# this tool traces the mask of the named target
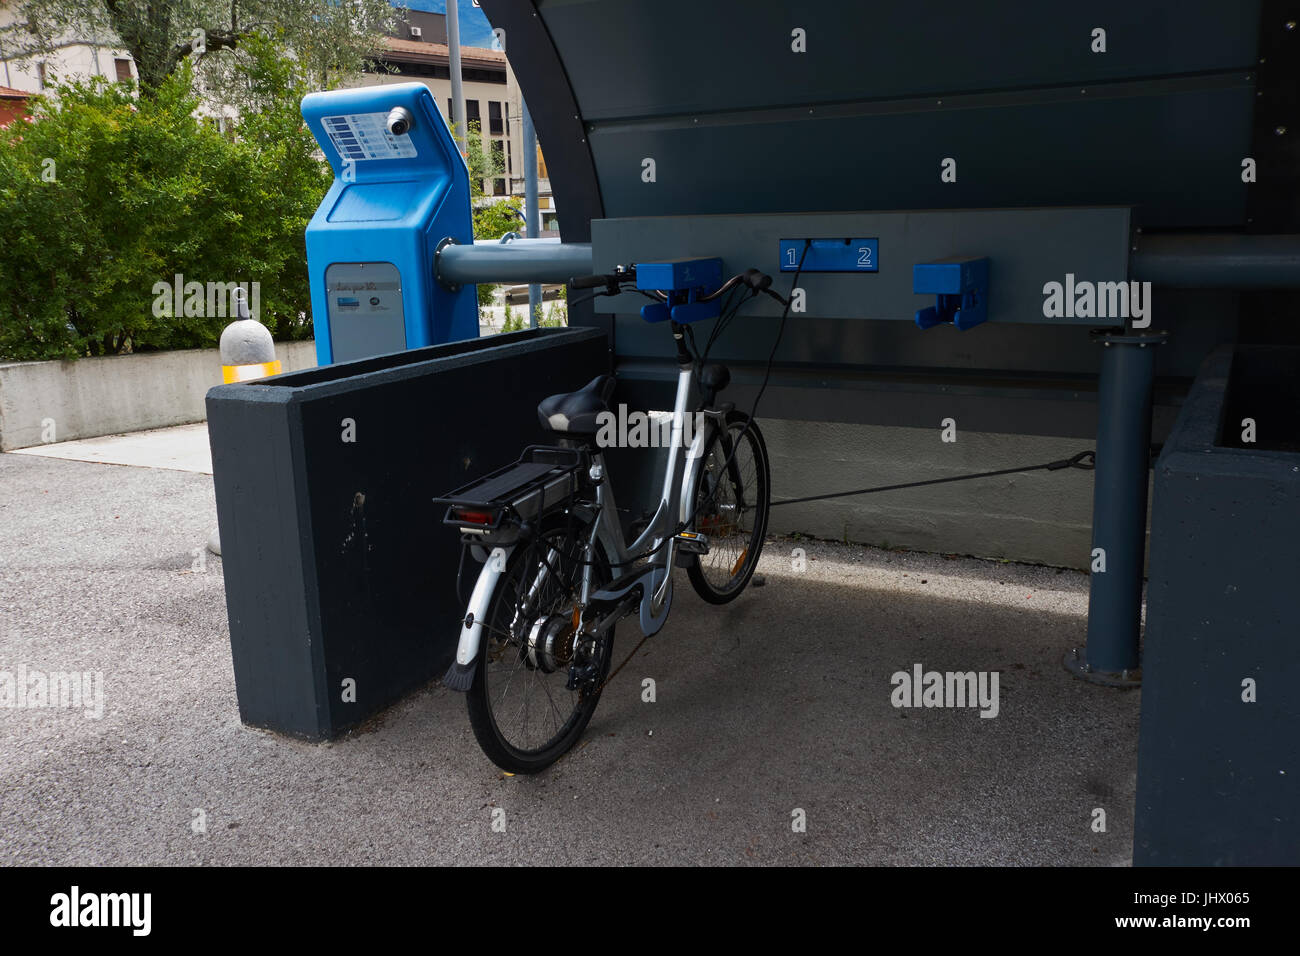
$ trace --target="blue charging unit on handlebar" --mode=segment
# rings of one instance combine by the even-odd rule
[[[318,364],[323,365],[479,336],[475,286],[447,287],[435,280],[433,264],[437,247],[445,240],[473,243],[468,168],[428,88],[418,82],[312,93],[304,98],[300,110],[334,172],[335,179],[308,226],[305,235]]]
[[[649,322],[675,321],[682,324],[717,317],[720,313],[719,301],[702,302],[696,300],[715,291],[722,285],[722,259],[714,257],[706,258],[689,258],[636,264],[636,288],[643,291],[662,291],[668,295],[668,302],[647,304],[641,308],[642,318]]]

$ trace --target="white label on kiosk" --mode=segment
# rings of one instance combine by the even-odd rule
[[[357,162],[375,160],[415,158],[418,152],[408,133],[396,137],[387,130],[387,114],[380,112],[369,113],[328,116],[322,118],[322,125],[332,144],[342,159]]]
[[[402,283],[399,271],[393,264],[385,262],[364,263],[331,263],[325,271],[326,310],[334,361],[345,361],[407,349]]]
[[[352,314],[375,315],[395,314],[400,317],[403,313],[403,297],[399,271],[390,263],[333,263],[327,268],[326,286],[329,297],[328,307],[331,314]]]

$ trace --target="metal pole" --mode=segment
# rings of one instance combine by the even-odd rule
[[[452,122],[458,144],[463,155],[467,157],[467,132],[465,115],[466,111],[462,78],[457,0],[448,0],[446,7],[446,23],[448,39],[449,66],[452,94]]]
[[[1300,289],[1300,235],[1169,234],[1138,237],[1130,262],[1133,279],[1149,281],[1158,286],[1194,288],[1267,289]]]
[[[521,96],[523,123],[522,137],[523,141],[526,218],[526,231],[529,238],[540,238],[540,212],[538,207],[537,149],[535,129],[527,103]],[[541,301],[541,286],[536,284],[530,284],[528,290],[530,327],[537,327],[537,316]]]
[[[513,239],[509,242],[491,241],[458,244],[448,239],[440,243],[435,253],[434,268],[438,281],[449,287],[472,284],[523,283],[564,283],[574,276],[591,274],[593,267],[591,244],[585,243],[562,243],[554,239]]]
[[[1164,341],[1165,333],[1146,335],[1103,334],[1097,337],[1103,349],[1098,396],[1098,429],[1094,478],[1093,530],[1087,646],[1071,650],[1065,657],[1065,666],[1081,679],[1112,686],[1139,686],[1141,678],[1139,652],[1140,620],[1147,515],[1152,404],[1156,347]]]

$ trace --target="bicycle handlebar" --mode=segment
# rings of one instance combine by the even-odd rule
[[[772,277],[756,269],[751,268],[740,274],[733,276],[714,291],[697,299],[700,303],[712,301],[742,284],[746,285],[755,295],[766,292],[772,294],[769,290],[772,283]],[[619,293],[619,283],[635,280],[635,266],[615,273],[571,277],[568,284],[574,289],[591,289],[605,287],[605,291],[596,293],[598,295],[614,295]]]

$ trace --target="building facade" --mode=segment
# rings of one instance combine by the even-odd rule
[[[134,62],[128,52],[118,45],[114,36],[98,36],[92,31],[73,24],[52,51],[31,53],[1,31],[21,21],[17,0],[0,0],[0,36],[5,36],[6,42],[0,44],[0,85],[31,94],[45,93],[58,82],[101,76],[114,81],[129,81],[137,78]]]

